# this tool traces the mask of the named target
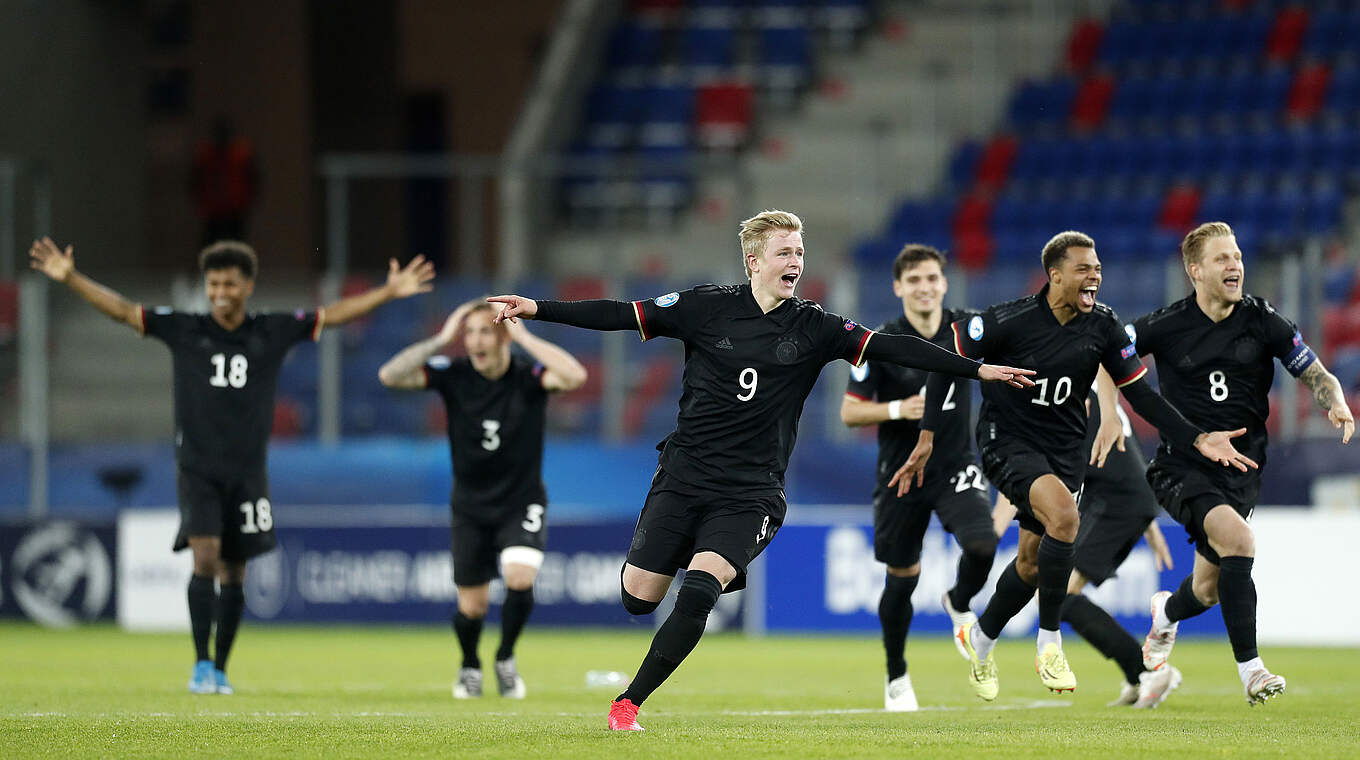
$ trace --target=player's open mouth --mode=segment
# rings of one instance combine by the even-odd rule
[[[797,273],[791,273],[785,275],[781,278],[783,282],[791,287],[795,285],[800,275]]]
[[[1235,289],[1240,287],[1241,277],[1240,275],[1228,275],[1223,280],[1224,286],[1229,289]]]
[[[1083,307],[1093,307],[1096,299],[1097,286],[1092,286],[1083,288],[1079,291],[1079,298],[1080,302]]]

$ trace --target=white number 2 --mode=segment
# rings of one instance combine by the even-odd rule
[[[215,375],[208,380],[213,387],[226,387],[241,388],[245,386],[247,381],[248,360],[244,355],[238,354],[232,356],[230,360],[230,370],[228,374],[228,363],[226,355],[222,353],[211,355],[210,359],[215,368]]]
[[[738,382],[740,387],[746,390],[746,393],[737,395],[736,398],[741,401],[750,401],[755,395],[758,382],[758,376],[757,371],[753,368],[749,367],[742,370],[739,376]]]
[[[239,532],[246,534],[253,534],[261,532],[269,532],[272,528],[272,514],[271,505],[267,498],[262,498],[253,504],[248,501],[241,504],[239,508],[243,513],[243,523]]]
[[[1229,389],[1226,383],[1226,376],[1224,372],[1220,371],[1214,371],[1209,374],[1210,392],[1211,399],[1216,402],[1221,402],[1226,400],[1229,395]]]
[[[955,485],[955,493],[962,493],[970,489],[985,490],[986,486],[979,468],[975,465],[971,464],[951,478]]]
[[[952,381],[948,387],[945,399],[941,407],[941,411],[950,411],[957,408],[957,404],[954,399],[955,385]],[[926,392],[925,386],[923,386],[918,394],[924,397]]]
[[[499,421],[487,419],[482,421],[484,437],[481,443],[483,448],[488,451],[494,451],[498,449],[501,442],[498,433],[501,424]]]
[[[1037,378],[1033,380],[1039,389],[1038,398],[1031,399],[1031,403],[1043,406],[1055,405],[1060,406],[1071,396],[1072,382],[1068,376],[1059,377],[1054,386],[1051,405],[1047,397],[1049,378]]]
[[[545,512],[545,508],[539,504],[529,504],[526,509],[526,517],[521,526],[526,532],[537,533],[543,527],[543,516]]]

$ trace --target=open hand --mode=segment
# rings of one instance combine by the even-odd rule
[[[1195,447],[1202,455],[1224,466],[1232,466],[1244,472],[1260,467],[1254,461],[1237,451],[1231,443],[1231,439],[1243,435],[1247,432],[1245,428],[1240,428],[1232,431],[1218,431],[1202,434],[1195,439]]]
[[[456,339],[464,321],[471,310],[475,302],[463,304],[456,308],[446,320],[437,335],[444,345],[452,344]]]
[[[504,320],[515,321],[517,317],[532,318],[537,314],[537,303],[531,299],[516,295],[500,295],[488,297],[486,301],[503,305],[501,310],[494,320],[495,323],[500,323]]]
[[[933,451],[933,432],[923,430],[918,438],[918,442],[906,461],[894,474],[887,486],[891,487],[896,485],[899,498],[909,492],[915,479],[915,485],[919,486],[923,485],[925,467]]]
[[[1088,464],[1098,467],[1104,467],[1109,453],[1113,447],[1117,447],[1120,452],[1125,452],[1125,438],[1123,432],[1123,426],[1117,417],[1111,421],[1103,417],[1092,445],[1090,457]]]
[[[1033,370],[1021,369],[998,365],[982,364],[978,371],[978,378],[985,382],[1004,382],[1016,388],[1025,388],[1032,387],[1036,384],[1028,377],[1037,373]]]
[[[30,267],[42,273],[57,282],[65,282],[74,268],[73,247],[68,244],[63,253],[50,238],[45,236],[40,240],[35,240],[30,249]]]
[[[390,259],[386,285],[394,298],[404,298],[421,293],[430,292],[433,288],[431,282],[435,275],[433,263],[426,260],[423,255],[416,255],[404,268],[399,266],[397,259]]]

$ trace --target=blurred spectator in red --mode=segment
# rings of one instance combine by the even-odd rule
[[[237,135],[233,123],[225,116],[218,116],[214,123],[212,138],[201,141],[196,150],[192,175],[192,190],[202,224],[202,244],[207,245],[219,239],[245,240],[247,235],[247,217],[256,199],[259,177],[254,147],[247,138]]]

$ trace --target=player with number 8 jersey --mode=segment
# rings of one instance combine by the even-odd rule
[[[247,560],[276,548],[275,517],[268,495],[266,453],[273,420],[275,390],[279,369],[289,349],[300,340],[316,340],[324,326],[344,324],[393,299],[429,291],[434,267],[418,255],[404,269],[391,259],[386,284],[319,309],[286,313],[246,312],[246,303],[253,292],[258,261],[252,247],[237,241],[220,241],[204,248],[199,257],[210,313],[183,313],[167,307],[148,310],[76,271],[72,246],[61,249],[45,237],[30,248],[31,267],[64,284],[98,310],[142,334],[164,342],[172,355],[176,461],[181,522],[173,550],[192,549],[194,570],[186,592],[196,661],[188,689],[195,693],[233,694],[224,670],[244,609],[243,585]],[[209,657],[209,637],[216,626],[215,654]]]
[[[507,591],[501,612],[502,637],[493,668],[502,697],[523,698],[527,690],[514,659],[515,646],[533,607],[533,583],[545,557],[547,496],[541,475],[547,397],[550,392],[575,390],[586,381],[586,369],[564,349],[531,334],[521,323],[494,324],[495,307],[479,299],[457,307],[436,335],[405,348],[379,369],[380,382],[392,389],[437,391],[445,405],[454,481],[451,497],[451,548],[458,605],[451,621],[462,652],[462,663],[453,686],[454,698],[481,697],[483,680],[477,647],[489,602],[490,581],[501,575]],[[452,360],[438,352],[461,336],[466,355]],[[526,350],[530,358],[511,353],[511,342]]]
[[[661,625],[635,678],[610,707],[609,728],[638,731],[637,708],[665,680],[696,645],[719,593],[744,588],[747,565],[773,540],[785,516],[784,479],[802,407],[824,365],[841,358],[855,365],[874,359],[960,376],[1025,384],[1028,371],[979,364],[915,337],[878,334],[793,295],[804,266],[801,219],[785,211],[765,211],[743,222],[739,234],[747,285],[705,285],[643,301],[538,302],[514,294],[490,298],[504,306],[498,319],[533,318],[601,330],[636,330],[642,338],[673,337],[685,343],[685,367],[676,430],[659,444],[659,465],[644,503],[622,573],[622,603],[631,614],[648,614],[656,608],[679,569],[687,569],[671,616]]]

